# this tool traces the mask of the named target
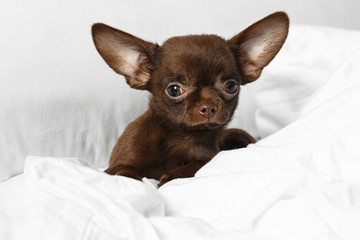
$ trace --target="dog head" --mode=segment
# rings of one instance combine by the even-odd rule
[[[282,46],[287,36],[289,24],[289,20],[286,14],[282,12],[277,12],[255,23],[230,39],[226,40],[216,35],[194,35],[175,37],[171,38],[164,42],[162,46],[146,41],[124,32],[100,23],[94,24],[92,28],[93,39],[97,50],[111,68],[116,72],[124,76],[128,84],[133,88],[150,91],[152,95],[150,102],[150,107],[154,113],[172,123],[189,129],[201,129],[218,128],[226,125],[230,120],[237,105],[240,90],[240,86],[254,81],[259,78],[263,68],[274,58]]]

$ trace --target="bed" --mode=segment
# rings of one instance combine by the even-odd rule
[[[143,182],[120,176],[111,176],[104,173],[112,147],[127,124],[146,109],[147,94],[129,89],[123,80],[113,74],[96,54],[95,50],[87,55],[72,59],[71,63],[59,64],[75,52],[74,48],[58,49],[63,55],[43,55],[62,75],[50,75],[49,82],[35,81],[43,74],[57,71],[47,69],[42,73],[32,69],[40,69],[44,60],[30,61],[19,70],[11,67],[15,59],[0,59],[6,70],[0,74],[5,87],[0,88],[0,240],[31,239],[97,240],[104,239],[230,239],[263,240],[267,239],[306,240],[360,239],[360,151],[358,138],[360,131],[360,31],[329,27],[292,24],[286,43],[279,54],[265,70],[259,80],[242,88],[239,105],[230,126],[246,129],[260,141],[245,148],[220,152],[192,178],[175,179],[157,189],[155,180],[143,178]],[[90,40],[82,53],[92,47]],[[78,68],[87,57],[87,66]],[[55,46],[50,36],[48,48]],[[70,79],[70,74],[77,76],[77,80]],[[68,42],[77,40],[63,38]],[[32,58],[30,53],[23,58]],[[25,82],[28,77],[33,82]],[[81,71],[90,68],[87,73]]]

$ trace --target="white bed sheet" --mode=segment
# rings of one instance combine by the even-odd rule
[[[89,167],[79,159],[71,158],[27,157],[23,174],[0,184],[0,239],[37,239],[97,239],[243,239],[330,240],[339,239],[360,240],[360,149],[357,139],[360,133],[360,49],[341,65],[303,108],[302,113],[296,121],[278,132],[245,149],[222,152],[198,172],[194,178],[172,180],[158,190],[148,178],[142,182],[119,176],[110,176]]]

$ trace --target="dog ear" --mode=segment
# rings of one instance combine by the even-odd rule
[[[284,43],[288,33],[289,23],[289,19],[286,13],[282,12],[276,12],[253,24],[229,40],[229,41],[235,48],[235,54],[242,70],[244,77],[242,84],[252,82],[259,78],[264,67],[267,66],[279,51]]]
[[[124,32],[101,23],[97,23],[92,26],[92,37],[97,50],[109,66],[116,72],[124,76],[125,76],[127,82],[132,88],[141,89],[146,89],[149,80],[155,64],[153,59],[159,45],[148,42]]]

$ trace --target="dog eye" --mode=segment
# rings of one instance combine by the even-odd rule
[[[170,85],[167,89],[168,94],[172,97],[177,97],[181,96],[185,92],[179,85],[173,84],[174,85]]]
[[[227,93],[232,94],[236,93],[238,89],[239,85],[234,81],[230,80],[226,82],[225,81],[224,88],[224,89]]]

